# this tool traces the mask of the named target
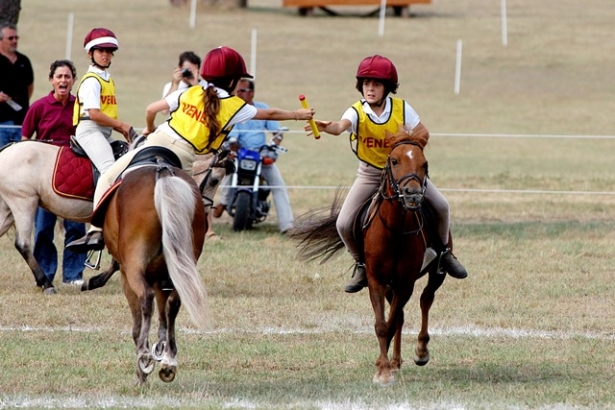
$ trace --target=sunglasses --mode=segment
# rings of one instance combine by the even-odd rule
[[[18,40],[19,40],[19,36],[8,36],[10,37],[6,37],[9,41]]]
[[[248,92],[252,91],[251,89],[247,88],[242,88],[237,90],[239,91],[237,92]]]

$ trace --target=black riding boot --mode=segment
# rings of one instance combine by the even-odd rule
[[[358,292],[368,285],[368,283],[366,275],[365,264],[361,262],[356,262],[352,277],[346,285],[345,292],[350,293],[354,293]]]
[[[462,279],[467,278],[468,274],[465,268],[456,258],[453,254],[448,246],[444,246],[442,250],[439,253],[439,265],[441,269],[447,272],[450,276],[458,279]]]

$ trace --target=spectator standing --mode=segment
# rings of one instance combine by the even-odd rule
[[[28,57],[17,51],[19,37],[17,27],[11,23],[1,23],[0,28],[0,148],[10,142],[15,142],[21,139],[21,126],[29,107],[29,103],[34,87],[34,75],[31,63]]]
[[[28,111],[24,120],[22,130],[22,139],[31,139],[36,133],[36,139],[60,146],[69,146],[70,137],[75,131],[72,119],[75,101],[75,97],[70,93],[76,78],[76,69],[70,60],[58,60],[51,64],[49,74],[52,91],[46,96],[34,102]],[[37,211],[35,220],[34,253],[35,258],[48,279],[53,282],[58,266],[58,253],[54,243],[54,230],[58,216],[39,207]],[[64,249],[62,261],[62,267],[63,283],[79,286],[83,284],[82,275],[86,254],[76,253]],[[65,245],[71,241],[81,237],[85,234],[85,224],[63,219],[63,224],[65,232]]]
[[[267,137],[265,131],[273,132],[275,136],[273,140],[275,144],[279,145],[283,139],[278,121],[269,120],[258,120],[254,119],[236,125],[229,135],[229,142],[236,142],[238,146],[256,150],[267,144]],[[291,206],[284,180],[276,164],[267,165],[263,164],[261,170],[261,175],[270,186],[278,218],[279,231],[284,234],[293,227],[293,218]],[[269,108],[267,104],[254,100],[255,90],[254,80],[249,79],[241,79],[235,94],[248,104],[260,109],[265,109]],[[230,176],[227,176],[222,185],[226,187],[221,190],[220,203],[214,208],[213,216],[219,218],[231,200],[231,188],[229,188]]]

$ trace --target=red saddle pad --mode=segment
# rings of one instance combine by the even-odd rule
[[[74,154],[70,147],[61,147],[57,155],[56,161],[53,174],[52,185],[54,192],[61,196],[72,198],[92,201],[94,192],[93,170],[91,161],[87,158],[78,156]]]

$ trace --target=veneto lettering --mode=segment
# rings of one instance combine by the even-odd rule
[[[374,148],[388,148],[391,146],[387,141],[383,139],[379,139],[372,137],[363,137],[362,141],[366,147],[371,149]]]
[[[115,95],[101,95],[101,103],[107,105],[117,105],[117,103]]]
[[[205,119],[205,115],[203,111],[199,111],[197,107],[191,104],[186,103],[182,101],[182,112],[189,116],[190,117],[204,124],[206,123]]]

